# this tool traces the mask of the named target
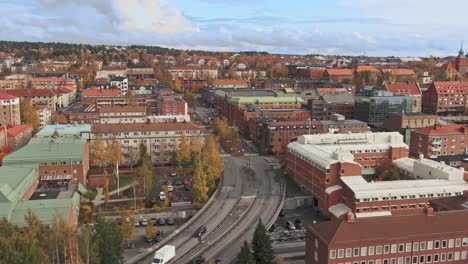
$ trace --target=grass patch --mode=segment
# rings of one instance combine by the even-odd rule
[[[123,175],[125,176],[120,176],[119,179],[120,183],[120,187],[122,187],[131,183],[132,183],[132,177],[134,176],[130,175]],[[115,185],[111,186],[110,191],[113,191],[117,189],[117,184],[113,184]]]

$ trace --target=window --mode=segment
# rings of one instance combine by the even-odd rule
[[[367,247],[361,247],[361,256],[367,256]]]
[[[424,263],[425,259],[425,256],[423,255],[422,254],[419,258],[419,263]]]
[[[439,255],[438,254],[434,254],[433,259],[434,262],[438,262],[439,260]]]
[[[392,258],[390,262],[390,264],[398,264],[396,262],[396,258]]]
[[[451,248],[455,247],[454,246],[454,239],[449,239],[448,243],[448,247]]]
[[[464,250],[466,251],[462,251],[461,254],[461,259],[464,260],[468,258],[467,253],[468,255],[468,251]]]
[[[442,242],[442,248],[447,248],[447,242],[448,241],[444,240]]]
[[[435,247],[435,249],[439,249],[440,247],[440,241],[435,241],[434,249]]]
[[[377,259],[375,262],[375,264],[381,264],[381,259]]]
[[[432,250],[433,248],[433,241],[428,241],[427,244],[427,250]]]
[[[459,238],[458,237],[455,241],[455,245],[456,247],[460,247],[461,245],[461,239]]]
[[[382,246],[377,246],[376,250],[376,254],[379,255],[383,254],[382,253]]]
[[[330,259],[335,259],[336,257],[336,250],[330,250]]]
[[[389,260],[388,259],[384,259],[383,262],[383,264],[389,264]]]
[[[368,255],[370,256],[374,255],[375,251],[375,247],[374,246],[370,246],[368,250]]]
[[[361,261],[361,264],[366,264],[366,261]]]
[[[412,264],[417,264],[418,262],[418,257],[417,256],[413,256],[413,259]]]
[[[398,248],[398,252],[404,252],[405,248],[405,245],[403,244],[399,244]]]
[[[384,254],[389,254],[390,250],[390,246],[389,245],[385,245],[384,248]]]
[[[354,248],[353,252],[353,256],[356,256],[354,257],[359,256],[359,248]]]
[[[369,259],[368,264],[374,264],[374,260],[370,260]]]
[[[404,264],[403,261],[403,257],[399,257],[398,260],[398,264]]]
[[[468,244],[468,238],[463,238],[462,246],[467,246]]]
[[[451,252],[447,254],[447,259],[448,261],[452,261],[453,257],[453,252],[452,254]]]
[[[432,255],[427,255],[426,258],[426,263],[431,263],[432,261]]]
[[[443,262],[447,261],[446,260],[446,253],[442,253],[440,257],[440,261]]]
[[[420,249],[421,251],[426,250],[426,242],[420,242]]]
[[[338,258],[343,258],[344,256],[344,249],[339,249],[338,252]]]
[[[351,248],[347,248],[346,251],[346,258],[352,257],[352,249]]]
[[[406,243],[406,252],[411,252],[412,245],[410,244],[412,243]]]
[[[460,252],[458,251],[454,253],[454,260],[456,261],[460,260]]]
[[[411,264],[411,258],[409,257],[405,257],[405,264]]]
[[[413,251],[419,251],[419,242],[414,242],[413,245]]]

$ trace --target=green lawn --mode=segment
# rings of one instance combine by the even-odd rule
[[[132,175],[123,175],[125,176],[120,176],[120,180],[119,178],[120,183],[120,187],[122,187],[131,183],[132,181]],[[112,186],[111,185],[110,191],[113,191],[117,189],[117,184],[116,184]]]

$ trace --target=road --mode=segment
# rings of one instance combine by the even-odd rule
[[[175,237],[166,243],[176,247],[177,257],[191,256],[196,253],[191,251],[198,246],[199,242],[197,238],[193,238],[193,234],[199,226],[204,225],[207,227],[207,232],[203,237],[208,237],[216,234],[226,227],[227,223],[226,219],[232,219],[236,214],[235,212],[243,211],[254,199],[254,195],[257,191],[256,181],[243,172],[243,166],[245,162],[242,158],[230,157],[225,157],[225,168],[222,186],[215,199],[209,206],[203,215],[196,219],[194,223],[186,229],[182,231]],[[151,263],[152,255],[150,255],[138,263]],[[176,258],[173,263],[185,263],[179,262]]]
[[[305,241],[299,241],[297,242],[293,242],[275,243],[273,244],[273,248],[275,256],[282,256],[284,259],[286,263],[305,263]]]
[[[244,240],[251,241],[259,218],[265,225],[272,220],[272,218],[277,211],[281,201],[283,192],[282,183],[278,164],[271,158],[255,155],[250,155],[251,165],[259,185],[258,192],[255,201],[247,214],[242,219],[223,239],[219,240],[216,244],[204,251],[199,252],[209,260],[219,259],[225,264],[234,262]],[[244,157],[246,164],[248,158]]]

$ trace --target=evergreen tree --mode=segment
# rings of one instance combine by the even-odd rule
[[[97,222],[96,233],[96,240],[98,245],[100,260],[100,264],[119,263],[123,263],[123,237],[119,227],[115,221],[101,217],[99,217]]]
[[[253,255],[251,251],[249,243],[246,241],[244,241],[244,243],[238,256],[237,260],[237,264],[254,264],[256,263]]]
[[[274,259],[272,245],[267,233],[266,229],[261,220],[260,219],[254,232],[254,236],[252,241],[252,245],[253,255],[257,264],[272,264]]]

